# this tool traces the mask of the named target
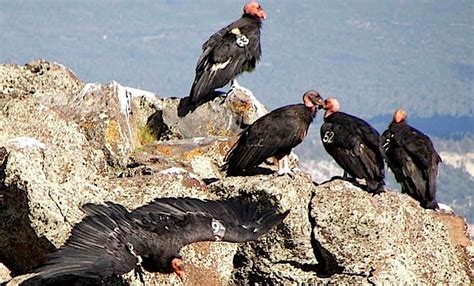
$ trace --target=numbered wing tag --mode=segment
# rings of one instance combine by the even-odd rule
[[[244,35],[239,36],[241,37],[237,37],[236,42],[237,45],[242,48],[248,45],[249,43],[249,39]]]
[[[213,219],[212,219],[211,223],[211,227],[216,240],[219,241],[224,237],[226,229],[224,225],[220,221]]]
[[[335,135],[333,131],[326,131],[323,137],[322,141],[325,143],[333,143],[334,139],[334,135]]]
[[[235,28],[231,30],[231,34],[232,33],[236,35],[236,43],[241,49],[249,44],[249,40],[245,35],[241,33],[240,29],[236,28]]]

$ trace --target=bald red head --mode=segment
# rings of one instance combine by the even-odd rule
[[[338,100],[332,97],[329,98],[324,101],[324,108],[326,111],[324,116],[326,117],[330,115],[331,114],[338,112],[340,110],[340,106]]]
[[[317,108],[323,105],[323,100],[319,93],[317,91],[313,90],[308,90],[303,96],[303,101],[304,105],[312,110],[312,112],[315,112]]]
[[[250,15],[254,17],[262,20],[266,19],[266,14],[265,12],[259,3],[255,1],[251,1],[244,6],[243,13],[247,15]]]
[[[406,120],[407,114],[405,110],[401,109],[398,109],[394,112],[393,117],[393,122],[398,123]]]
[[[179,258],[174,258],[173,260],[172,258],[171,265],[172,271],[182,280],[183,280],[185,276],[185,272],[183,264],[183,261]]]

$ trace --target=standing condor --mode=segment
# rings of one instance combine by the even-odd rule
[[[401,185],[401,192],[409,195],[419,202],[423,208],[432,209],[437,209],[438,205],[436,199],[436,177],[438,173],[438,165],[442,160],[434,148],[431,139],[421,132],[407,124],[406,119],[407,114],[403,109],[399,109],[394,112],[393,119],[388,128],[382,135],[382,146],[385,156],[388,165],[394,174],[396,179]]]
[[[178,108],[178,115],[183,116],[192,111],[200,105],[214,98],[215,96],[214,90],[224,86],[235,79],[241,72],[254,70],[261,56],[260,37],[261,21],[267,17],[260,4],[256,2],[250,2],[244,6],[242,17],[216,33],[209,38],[202,46],[203,51],[198,60],[195,71],[195,78],[193,82],[189,97],[182,99]],[[238,86],[236,82],[232,82],[232,86]]]
[[[278,175],[291,174],[287,160],[280,160],[285,156],[290,154],[291,150],[303,141],[307,134],[309,126],[316,114],[318,107],[322,106],[323,101],[318,92],[311,90],[302,95],[304,104],[298,104],[282,107],[267,114],[257,120],[241,133],[238,140],[226,156],[224,165],[222,169],[226,171],[229,176],[243,175],[252,168],[257,166],[266,160],[267,158],[274,157],[278,160],[279,166]]]
[[[384,191],[384,167],[383,156],[380,149],[380,137],[378,132],[365,121],[354,116],[339,111],[340,107],[338,101],[333,98],[328,98],[324,104],[325,113],[324,116],[324,122],[320,128],[322,142],[326,150],[344,171],[344,178],[347,178],[347,172],[352,178],[365,179],[369,193],[378,194]]]
[[[185,272],[179,251],[183,246],[200,241],[215,241],[242,242],[255,240],[283,221],[289,211],[278,215],[274,209],[260,210],[259,204],[247,202],[236,198],[219,201],[206,201],[190,198],[162,198],[130,212],[120,205],[109,202],[105,205],[87,204],[82,207],[87,216],[75,226],[65,244],[56,252],[51,255],[45,265],[38,269],[38,274],[29,280],[25,281],[23,285],[75,285],[80,282],[85,283],[79,285],[99,285],[109,278],[135,270],[143,282],[143,270],[151,272],[176,273],[182,280]]]

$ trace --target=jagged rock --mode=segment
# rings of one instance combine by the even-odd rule
[[[278,177],[271,175],[258,175],[250,177],[233,177],[214,183],[210,187],[211,191],[221,196],[233,196],[238,195],[256,201],[266,206],[276,206],[282,212],[290,209],[290,213],[277,230],[262,238],[256,243],[250,243],[241,247],[238,254],[239,261],[234,276],[235,282],[245,284],[262,283],[266,285],[274,283],[279,284],[298,282],[309,282],[314,275],[310,272],[306,273],[297,267],[291,265],[313,265],[317,264],[311,243],[311,225],[308,217],[309,211],[308,207],[315,186],[309,177],[305,175],[298,175],[293,178],[286,176]]]
[[[92,182],[74,175],[78,171],[76,166],[71,166],[63,182],[59,183],[50,180],[44,173],[50,157],[46,157],[38,147],[29,147],[18,150],[10,146],[7,150],[8,156],[4,159],[5,187],[0,192],[3,198],[2,207],[0,211],[0,221],[7,222],[0,227],[0,258],[16,275],[27,272],[43,261],[46,254],[63,243],[73,225],[81,220],[83,214],[78,207],[88,202],[100,203],[106,201],[118,202],[130,209],[146,204],[155,198],[168,196],[179,197],[188,196],[200,198],[217,198],[205,191],[205,185],[187,172],[158,172],[151,175],[136,174],[132,176],[95,178]],[[200,273],[205,272],[220,284],[226,284],[233,268],[232,262],[236,249],[236,245],[228,244],[206,244],[189,247],[184,253],[190,256],[193,263],[190,268]],[[146,279],[160,284],[176,281],[174,277],[158,274],[154,275],[148,274]],[[53,153],[53,147],[45,143],[46,148],[51,152],[51,157],[61,155]],[[226,262],[216,268],[210,258],[214,258],[219,262]],[[81,150],[76,150],[76,156],[80,156]],[[70,157],[69,160],[74,161],[75,157]],[[132,275],[127,279],[134,280]],[[197,273],[189,278],[197,277]],[[201,257],[208,257],[199,261]]]
[[[261,176],[229,178],[212,184],[210,188],[212,192],[223,196],[239,195],[259,202],[265,205],[277,205],[281,211],[290,209],[291,213],[280,227],[271,235],[264,237],[257,243],[253,243],[242,246],[237,254],[241,263],[236,266],[234,277],[236,283],[251,284],[255,283],[272,284],[305,283],[344,284],[399,284],[430,284],[441,283],[465,285],[470,283],[469,259],[465,252],[471,243],[465,232],[464,223],[458,220],[446,224],[451,230],[443,224],[446,214],[423,209],[418,203],[406,195],[390,191],[378,196],[373,196],[348,182],[337,180],[317,186],[305,175],[299,175],[294,178],[267,176]]]
[[[439,218],[440,214],[433,211],[421,208],[417,202],[406,195],[393,192],[387,192],[377,196],[373,196],[344,181],[333,181],[317,188],[311,204],[311,219],[314,227],[313,232],[316,240],[333,255],[338,265],[344,268],[343,273],[365,277],[360,282],[375,284],[437,284],[468,285],[471,281],[468,265],[462,250],[456,249],[456,243],[450,242],[450,234]]]
[[[168,127],[181,138],[205,137],[210,136],[231,136],[240,133],[246,126],[251,124],[257,119],[268,112],[264,106],[257,100],[249,90],[241,87],[232,89],[226,96],[219,96],[214,99],[199,106],[192,113],[188,113],[185,117],[180,117],[177,112],[179,104],[179,100],[175,99],[164,99],[160,102],[156,102],[156,108],[163,111],[163,120]]]
[[[59,89],[63,93],[72,94],[76,94],[82,88],[83,84],[71,70],[57,63],[52,63],[42,60],[36,60],[22,66],[11,64],[6,64],[0,65],[0,97],[8,95],[22,98],[32,96],[55,95]]]

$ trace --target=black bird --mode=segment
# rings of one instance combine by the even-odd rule
[[[304,104],[289,105],[275,110],[261,117],[243,131],[240,135],[239,139],[225,157],[225,163],[222,168],[229,176],[243,175],[252,168],[257,166],[266,160],[267,158],[274,157],[279,161],[279,174],[291,173],[287,165],[286,160],[280,161],[283,157],[290,154],[291,150],[303,141],[307,134],[309,126],[315,117],[318,107],[322,105],[323,101],[318,92],[311,90],[302,95]]]
[[[141,275],[144,269],[150,272],[175,273],[183,279],[184,269],[179,252],[183,246],[200,241],[215,241],[242,242],[256,239],[281,222],[290,211],[277,215],[274,209],[259,210],[259,205],[234,198],[218,201],[211,201],[188,198],[162,198],[130,212],[120,205],[109,202],[105,205],[87,204],[82,207],[87,216],[74,227],[66,243],[50,256],[46,264],[37,270],[38,274],[24,285],[34,285],[40,281],[45,285],[58,283],[63,278],[87,279],[88,283],[100,284],[105,279],[126,273],[134,269]]]
[[[384,191],[384,167],[383,156],[380,147],[380,136],[378,132],[365,121],[354,116],[339,111],[340,107],[338,101],[334,98],[329,98],[325,100],[324,107],[325,111],[324,118],[324,122],[321,127],[320,131],[322,142],[326,151],[332,156],[337,163],[344,171],[344,176],[347,180],[347,172],[352,178],[365,179],[369,192],[376,194],[380,193]]]
[[[195,71],[195,78],[188,98],[183,98],[178,108],[178,116],[185,116],[188,112],[192,111],[198,106],[214,98],[215,94],[214,90],[224,86],[235,79],[241,72],[254,70],[261,56],[260,33],[262,22],[266,17],[266,15],[260,4],[256,2],[250,2],[244,6],[242,17],[211,36],[202,46],[202,53],[198,60]]]
[[[434,148],[432,142],[428,136],[407,124],[406,119],[407,113],[403,110],[398,108],[393,115],[393,119],[388,128],[382,135],[382,139],[383,149],[387,163],[394,174],[396,179],[401,185],[401,189],[402,193],[408,194],[420,203],[423,208],[432,209],[437,209],[438,205],[436,199],[436,179],[438,172],[438,164],[442,162],[441,158]]]

